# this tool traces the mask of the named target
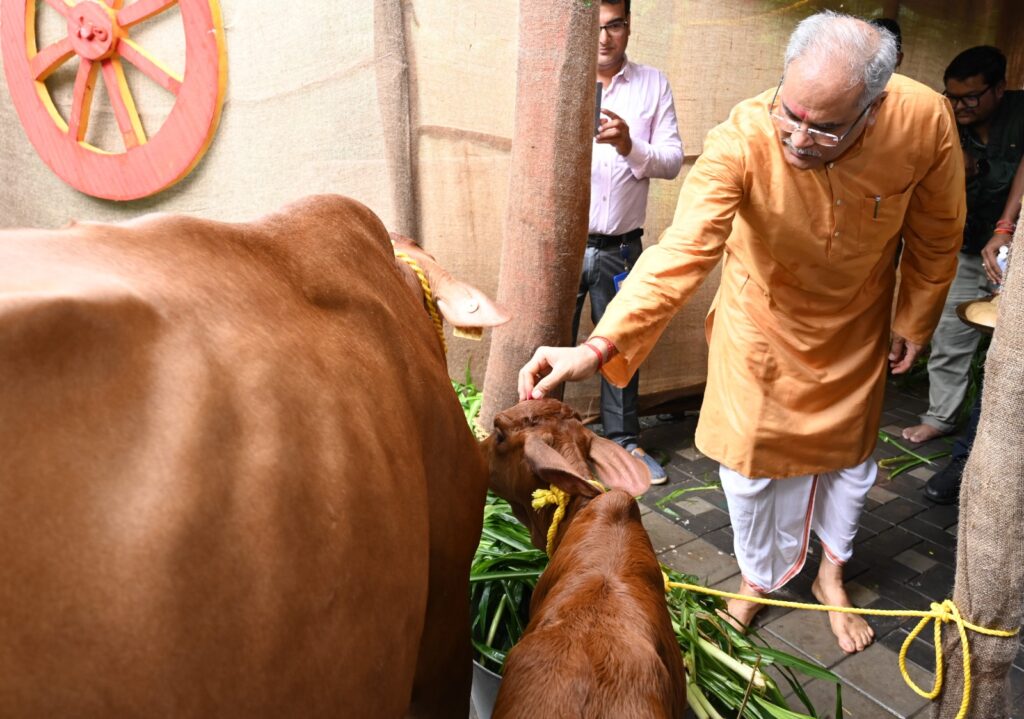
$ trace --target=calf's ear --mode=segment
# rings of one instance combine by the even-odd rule
[[[524,457],[532,471],[540,483],[554,485],[570,495],[593,497],[600,494],[600,490],[590,483],[587,477],[582,476],[560,453],[534,434],[528,437],[524,443]]]
[[[642,495],[648,490],[651,480],[650,473],[642,461],[633,456],[620,445],[610,440],[594,436],[591,444],[590,459],[594,466],[598,478],[608,489],[620,489],[626,491],[635,497]]]

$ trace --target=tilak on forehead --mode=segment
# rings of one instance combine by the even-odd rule
[[[803,121],[805,121],[809,112],[810,111],[798,103],[786,102],[785,105],[786,109],[794,116]]]

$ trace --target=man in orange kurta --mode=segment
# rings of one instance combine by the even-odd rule
[[[623,385],[647,356],[671,318],[724,255],[721,283],[705,325],[710,348],[707,387],[696,435],[697,448],[720,463],[742,572],[741,594],[759,597],[789,580],[802,567],[812,527],[826,545],[814,592],[823,604],[850,605],[842,581],[842,564],[849,558],[863,500],[875,477],[873,452],[881,413],[887,360],[894,374],[906,371],[934,329],[955,270],[965,213],[962,158],[950,106],[939,94],[893,72],[895,45],[890,35],[852,17],[826,12],[805,19],[790,38],[781,85],[735,106],[728,120],[709,132],[702,155],[686,178],[671,228],[640,259],[588,341],[576,348],[540,348],[520,374],[520,396],[541,397],[562,381],[584,379],[600,369],[608,380]],[[874,639],[870,627],[858,616],[836,613],[829,616],[841,647],[848,652],[861,650]],[[734,599],[729,612],[746,625],[760,606]],[[901,233],[905,242],[894,309],[894,252]]]

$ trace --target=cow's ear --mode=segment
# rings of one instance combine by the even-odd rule
[[[438,308],[445,320],[454,327],[469,330],[497,326],[508,322],[511,318],[511,314],[476,288],[455,278],[442,267],[432,256],[407,237],[391,232],[390,236],[396,248],[415,260],[422,270],[427,279]],[[413,272],[403,263],[399,263],[405,272]]]
[[[617,443],[594,435],[591,441],[590,459],[594,466],[597,477],[608,489],[621,489],[636,497],[646,493],[651,483],[650,472],[642,461],[630,454],[627,450]]]
[[[583,476],[557,451],[536,435],[530,435],[524,443],[524,457],[533,473],[541,484],[555,485],[569,495],[591,497],[597,496],[601,492]]]
[[[438,282],[433,290],[437,299],[437,306],[443,316],[453,327],[464,328],[473,328],[494,327],[508,322],[511,318],[511,314],[472,285],[460,281],[448,275],[444,282]]]

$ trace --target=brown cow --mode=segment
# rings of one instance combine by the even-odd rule
[[[667,610],[663,577],[634,497],[646,491],[651,477],[644,466],[616,443],[598,437],[584,427],[576,413],[555,399],[525,401],[495,417],[493,433],[484,444],[490,457],[490,488],[509,501],[516,515],[530,529],[532,542],[543,549],[555,508],[536,511],[531,506],[533,491],[554,485],[571,496],[555,535],[550,564],[539,580],[531,601],[531,620],[523,636],[509,653],[493,719],[556,717],[563,719],[680,719],[686,708],[684,667]],[[592,464],[597,477],[610,491],[604,492],[590,484]]]
[[[252,224],[232,224],[157,214],[119,225],[80,223],[58,231],[0,231],[0,618],[0,717],[465,717],[468,713],[470,657],[467,590],[469,565],[480,531],[487,470],[451,387],[439,340],[422,307],[422,292],[408,290],[406,265],[396,264],[387,232],[372,211],[344,197],[312,197]],[[480,326],[505,319],[471,289],[437,287],[444,304],[464,310]]]

